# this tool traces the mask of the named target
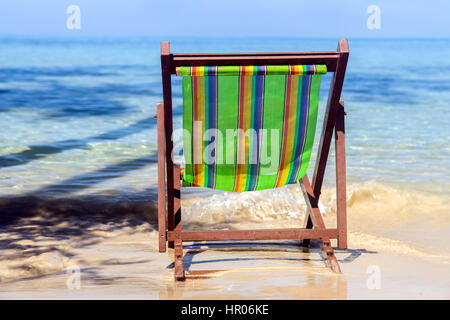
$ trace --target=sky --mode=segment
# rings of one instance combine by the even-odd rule
[[[0,0],[0,35],[38,35],[55,36],[68,35],[91,36],[181,36],[216,37],[303,37],[326,38],[346,37],[389,38],[405,37],[412,38],[450,38],[450,0],[444,0],[309,0],[260,0],[256,1],[242,0],[95,0]],[[72,15],[65,12],[70,5],[77,5],[80,10],[80,29],[67,29],[67,19]],[[379,7],[378,27],[374,29],[373,11],[368,13],[367,8],[372,5]],[[367,25],[367,19],[372,19],[371,29]]]

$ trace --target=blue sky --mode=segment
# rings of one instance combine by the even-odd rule
[[[247,36],[292,37],[392,37],[445,38],[450,37],[449,16],[450,0],[417,0],[413,1],[399,0],[312,0],[308,1],[296,0],[261,0],[257,1],[241,0],[71,0],[0,0],[0,34],[41,35],[71,35],[146,36],[192,36],[225,37]],[[66,23],[68,16],[66,10],[69,5],[78,5],[81,10],[81,30],[67,30]],[[381,30],[369,30],[366,26],[366,21],[369,16],[366,12],[368,5],[376,5],[380,8],[381,18]]]

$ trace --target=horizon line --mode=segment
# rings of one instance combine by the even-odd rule
[[[380,37],[372,36],[374,37],[360,36],[338,36],[334,37],[330,36],[268,36],[255,35],[253,36],[249,35],[237,36],[222,35],[218,36],[200,35],[134,35],[130,34],[126,35],[96,34],[25,34],[4,34],[0,33],[0,37],[27,37],[67,38],[73,37],[78,39],[83,38],[163,38],[161,37],[176,39],[184,38],[197,39],[270,39],[287,39],[332,40],[343,38],[359,40],[393,40],[397,39],[416,40],[448,40],[450,37],[444,37],[440,36],[434,37],[424,37],[402,36]]]

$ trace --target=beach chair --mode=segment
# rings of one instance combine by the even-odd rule
[[[321,245],[321,254],[326,265],[335,272],[340,273],[340,268],[329,239],[337,239],[338,249],[347,249],[344,101],[340,99],[349,53],[347,39],[339,39],[337,51],[318,52],[171,54],[169,42],[161,42],[161,55],[163,102],[157,104],[158,158],[158,208],[159,252],[165,252],[167,247],[174,248],[174,263],[175,279],[181,281],[195,271],[185,271],[183,265],[183,242],[199,241],[240,240],[278,240],[301,239],[303,246],[309,246],[310,239],[317,239]],[[183,231],[181,212],[181,181],[187,185],[237,192],[275,188],[294,183],[299,183],[304,195],[308,210],[304,228],[236,230]],[[335,140],[337,205],[337,228],[326,228],[318,205],[333,133]],[[172,138],[172,75],[182,76],[183,104],[183,139],[185,164],[184,173],[172,159],[173,143]],[[328,72],[333,72],[313,176],[311,184],[306,172],[310,159],[316,127],[321,76]]]

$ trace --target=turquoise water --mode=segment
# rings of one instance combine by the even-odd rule
[[[0,197],[39,195],[62,197],[90,196],[95,197],[117,197],[123,199],[148,199],[154,197],[156,184],[156,121],[153,117],[157,102],[162,100],[159,54],[159,40],[171,40],[172,52],[290,51],[331,50],[336,49],[337,39],[318,40],[304,39],[225,39],[177,38],[173,39],[133,38],[52,38],[0,37]],[[373,40],[349,39],[350,59],[342,96],[346,106],[347,169],[349,182],[358,184],[373,179],[384,184],[448,194],[450,189],[450,40]],[[174,128],[181,127],[181,84],[179,79],[174,79]],[[323,81],[320,105],[323,114],[330,77],[328,74]],[[332,184],[334,177],[333,158],[329,158],[331,166],[327,170],[326,184]]]

